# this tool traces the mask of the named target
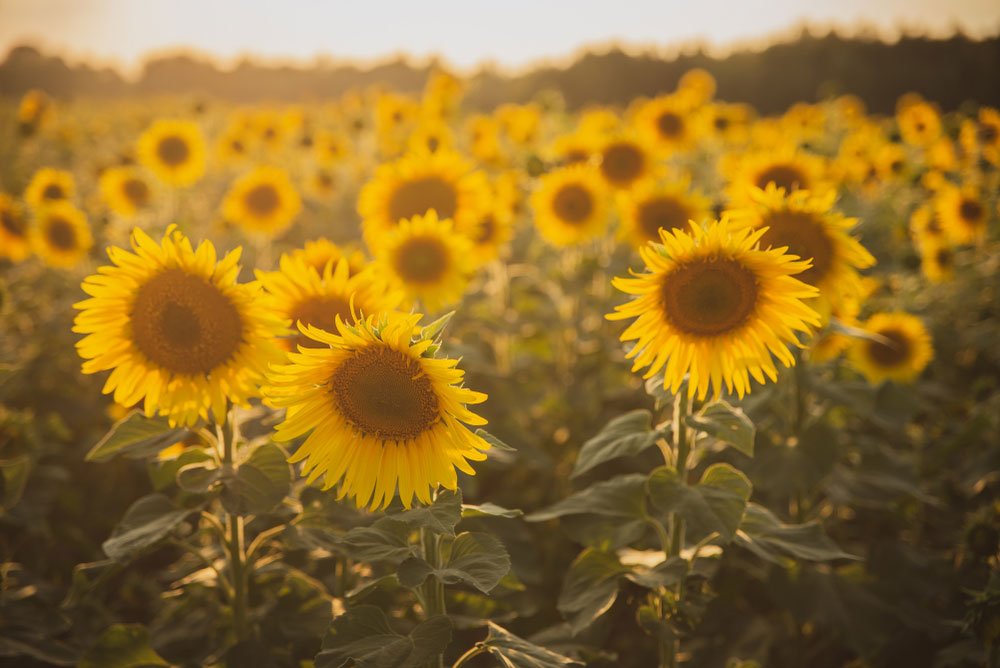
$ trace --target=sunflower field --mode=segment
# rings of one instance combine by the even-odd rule
[[[796,104],[776,117],[716,98],[713,76],[695,68],[669,94],[572,111],[554,94],[480,113],[463,105],[463,80],[438,70],[418,95],[366,88],[323,103],[238,105],[183,96],[62,102],[36,90],[0,106],[0,666],[148,666],[439,668],[669,667],[782,668],[1000,666],[1000,111],[984,107],[947,111],[913,93],[899,99],[894,116],[873,115],[852,95]]]

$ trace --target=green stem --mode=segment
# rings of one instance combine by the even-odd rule
[[[676,454],[676,471],[681,484],[686,484],[688,458],[690,453],[690,445],[687,430],[686,419],[688,411],[688,397],[684,387],[674,398],[672,429],[674,450]],[[675,512],[671,517],[671,543],[668,557],[678,556],[683,548],[683,537],[684,531],[683,518]]]
[[[244,517],[226,512],[226,549],[233,593],[232,602],[234,625],[234,632],[238,641],[248,639],[246,555],[244,543]],[[233,467],[235,459],[235,432],[231,412],[221,427],[220,439],[223,447],[223,463],[228,467]]]
[[[443,583],[436,577],[430,575],[421,587],[423,594],[422,598],[426,608],[426,614],[428,618],[446,614],[446,610]],[[421,529],[421,543],[425,559],[434,569],[441,568],[440,557],[440,549],[439,537],[426,527]],[[430,668],[444,668],[444,654],[440,654],[428,664]]]

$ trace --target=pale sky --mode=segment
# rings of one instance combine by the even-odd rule
[[[471,69],[487,60],[507,68],[519,68],[545,60],[566,58],[585,46],[613,43],[667,49],[698,43],[718,49],[758,42],[804,23],[816,27],[836,26],[852,33],[862,26],[873,27],[885,36],[895,36],[899,30],[945,36],[959,27],[976,37],[1000,33],[1000,2],[994,0],[582,0],[0,0],[0,57],[13,45],[30,41],[73,62],[88,59],[134,72],[145,54],[186,47],[230,63],[244,55],[309,63],[324,54],[335,59],[376,60],[404,52],[421,59],[436,54],[458,69]]]

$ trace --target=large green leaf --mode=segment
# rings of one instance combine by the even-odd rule
[[[811,522],[795,525],[784,524],[770,511],[759,505],[750,502],[747,507],[737,535],[736,543],[743,546],[758,556],[774,563],[785,564],[789,558],[820,562],[841,559],[856,559],[859,558],[843,551],[827,536],[818,522]]]
[[[167,536],[192,510],[179,508],[172,503],[169,498],[162,494],[156,493],[140,498],[130,507],[121,521],[114,530],[111,537],[103,543],[102,548],[109,557],[116,561],[126,561],[136,554]]]
[[[533,513],[527,517],[527,521],[536,522],[548,520],[566,515],[581,514],[592,514],[610,517],[634,519],[645,517],[645,491],[646,477],[641,474],[626,474],[595,484],[588,488],[575,493],[550,507]]]
[[[118,455],[123,455],[134,458],[139,458],[155,454],[166,447],[184,439],[189,433],[187,429],[170,427],[166,418],[159,417],[147,418],[140,412],[133,412],[114,425],[111,429],[86,455],[86,461],[99,462],[106,461]]]
[[[425,664],[445,649],[451,640],[451,623],[445,615],[434,616],[418,625],[406,636],[393,631],[380,607],[362,605],[351,609],[334,619],[329,631],[323,640],[322,649],[315,659],[315,668],[340,668],[349,664],[361,668],[416,668]]]
[[[435,568],[423,559],[411,558],[400,564],[397,573],[400,583],[411,588],[419,586],[430,575],[447,584],[465,583],[471,585],[485,594],[490,592],[510,570],[510,558],[502,543],[492,535],[479,532],[466,532],[458,535],[452,545],[447,563],[442,568]]]
[[[405,559],[414,555],[414,548],[408,542],[409,529],[406,524],[390,517],[383,517],[368,527],[359,527],[349,530],[337,543],[352,559],[363,561],[383,561],[397,564]]]
[[[87,652],[79,664],[79,668],[144,668],[156,666],[169,666],[170,664],[157,654],[150,645],[148,629],[138,624],[116,624],[105,630],[94,645]]]
[[[650,568],[644,568],[640,566],[633,566],[630,572],[625,575],[627,579],[645,588],[654,590],[664,587],[671,587],[682,581],[687,574],[691,567],[688,561],[676,555]]]
[[[755,428],[749,417],[740,409],[720,400],[707,405],[700,410],[696,415],[689,415],[686,421],[688,425],[732,446],[750,457],[754,455]]]
[[[236,469],[235,475],[224,477],[224,490],[221,497],[223,504],[229,512],[243,515],[264,513],[270,511],[284,499],[289,490],[291,482],[291,475],[286,453],[274,443],[265,443],[254,450],[246,461]]]
[[[455,527],[462,518],[462,495],[460,490],[442,490],[430,506],[418,507],[390,516],[396,519],[402,521],[411,526],[427,528],[436,534],[442,534],[451,537],[455,536]]]
[[[698,485],[686,485],[674,470],[666,467],[660,467],[651,474],[648,481],[648,491],[653,507],[664,513],[677,513],[685,519],[689,530],[699,536],[704,536],[717,531],[726,542],[732,540],[739,525],[752,489],[749,479],[742,473],[728,464],[720,463],[707,467]]]
[[[488,622],[488,633],[486,639],[480,643],[493,657],[500,661],[504,668],[558,668],[571,665],[584,665],[579,662],[540,646],[527,641],[513,634],[493,622]]]
[[[574,634],[578,634],[611,608],[617,598],[619,590],[619,579],[630,570],[622,565],[614,553],[588,548],[579,554],[569,567],[557,605],[558,609],[569,622]]]
[[[577,458],[571,477],[575,478],[589,471],[600,464],[616,458],[635,455],[654,445],[663,432],[652,429],[652,416],[648,410],[640,409],[624,414],[613,419],[595,436],[584,443]]]

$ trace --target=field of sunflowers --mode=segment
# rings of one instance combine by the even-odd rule
[[[778,117],[717,99],[711,74],[692,69],[671,93],[614,107],[568,110],[555,94],[481,113],[464,108],[461,80],[435,72],[419,96],[365,89],[322,104],[242,106],[184,97],[61,102],[35,90],[0,109],[0,666],[161,666],[432,668],[671,667],[780,668],[1000,666],[1000,112],[986,107],[944,110],[914,94],[900,98],[894,116],[873,116],[851,95],[795,105]]]

